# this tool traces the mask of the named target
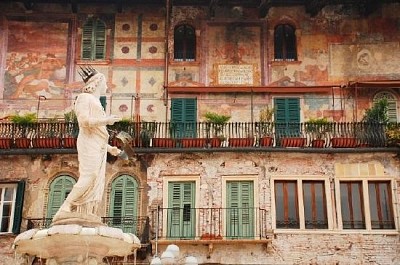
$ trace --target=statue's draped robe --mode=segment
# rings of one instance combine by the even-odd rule
[[[68,198],[71,205],[77,207],[77,212],[84,214],[96,214],[97,207],[102,199],[105,183],[105,173],[107,150],[109,135],[104,124],[105,113],[98,98],[88,93],[82,93],[77,98],[75,105],[75,110],[79,125],[79,133],[77,141],[77,146],[79,166],[79,178]]]

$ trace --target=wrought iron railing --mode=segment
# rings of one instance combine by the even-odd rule
[[[108,226],[122,229],[123,232],[127,233],[131,233],[135,235],[140,239],[142,244],[150,243],[150,218],[145,216],[135,217],[130,217],[127,216],[123,217],[101,217],[103,223]],[[39,229],[49,228],[52,222],[52,218],[29,218],[27,221],[27,230],[36,228]]]
[[[185,207],[181,208],[159,208],[152,212],[152,238],[178,240],[222,240],[245,239],[255,240],[268,239],[271,233],[267,228],[267,210],[259,208],[196,208]]]
[[[329,123],[323,124],[303,123],[231,122],[224,124],[220,124],[205,122],[118,122],[108,127],[110,134],[110,144],[119,145],[116,135],[122,130],[130,134],[132,138],[131,146],[141,148],[225,148],[248,147],[332,147],[385,147],[400,140],[400,126],[396,123],[389,124],[369,123]],[[0,149],[23,148],[75,148],[79,129],[77,123],[57,122],[38,122],[24,125],[10,122],[0,122]],[[393,132],[398,139],[388,138],[388,132]],[[314,145],[318,139],[319,145]]]

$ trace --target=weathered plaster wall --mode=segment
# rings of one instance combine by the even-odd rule
[[[142,191],[140,210],[141,214],[151,216],[150,211],[158,205],[162,206],[165,199],[164,182],[171,178],[179,178],[184,179],[193,176],[199,176],[200,185],[199,204],[195,207],[223,207],[223,178],[238,179],[250,176],[256,180],[255,190],[257,206],[267,209],[267,228],[272,232],[271,179],[281,176],[296,176],[321,177],[332,180],[346,172],[345,174],[362,178],[370,176],[391,177],[399,183],[399,162],[395,155],[387,153],[359,154],[338,154],[270,153],[254,152],[245,154],[236,153],[159,154],[128,162],[118,160],[107,164],[106,195],[110,190],[111,181],[120,174],[124,173],[134,175],[139,181]],[[400,246],[398,234],[373,232],[349,233],[337,229],[335,224],[333,230],[320,232],[304,231],[294,232],[276,231],[272,238],[272,243],[267,246],[254,244],[214,244],[214,250],[208,259],[208,247],[204,245],[195,246],[182,244],[182,253],[195,254],[203,262],[219,262],[223,264],[261,264],[298,264],[395,264],[400,262]],[[26,229],[26,218],[40,218],[45,216],[49,186],[55,176],[65,173],[77,176],[77,164],[76,155],[52,155],[50,161],[48,157],[36,156],[3,156],[0,162],[0,179],[4,182],[27,179],[26,192],[23,215],[23,229]],[[0,235],[0,255],[7,262],[13,259],[13,252],[10,247],[14,236]],[[101,214],[106,215],[109,196],[104,196],[104,200],[100,208]],[[400,196],[399,189],[395,197],[395,211],[399,213],[398,205]],[[147,162],[148,170],[143,168]],[[161,252],[164,246],[160,246]]]

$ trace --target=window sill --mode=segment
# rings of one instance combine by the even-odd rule
[[[280,61],[274,61],[274,60],[270,62],[270,65],[273,66],[288,65],[299,65],[303,62],[301,61],[288,61],[284,60]]]
[[[108,65],[112,62],[111,61],[110,59],[105,59],[107,60],[77,60],[76,63],[78,65],[89,65],[87,64],[94,65]]]

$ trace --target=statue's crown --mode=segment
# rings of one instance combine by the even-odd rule
[[[80,70],[78,70],[79,75],[80,75],[85,83],[87,83],[89,79],[93,76],[98,73],[93,67],[89,65],[90,66],[86,66],[82,67],[80,65]]]

